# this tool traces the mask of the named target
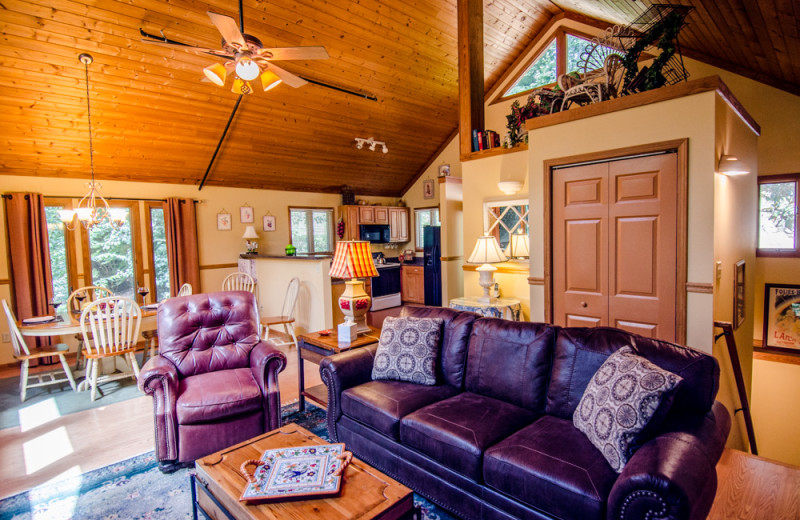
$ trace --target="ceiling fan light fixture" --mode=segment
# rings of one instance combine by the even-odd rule
[[[247,56],[244,56],[239,59],[236,65],[236,73],[241,80],[250,81],[256,79],[259,75],[261,71],[257,63]]]
[[[225,80],[226,80],[227,72],[224,65],[220,63],[215,63],[203,69],[204,74],[208,80],[218,86],[224,86]]]
[[[245,94],[249,94],[253,92],[251,87],[249,83],[239,78],[236,78],[233,83],[231,91],[236,94],[240,94],[241,95]]]
[[[261,75],[261,81],[264,91],[268,91],[277,86],[283,81],[270,70],[265,70]]]

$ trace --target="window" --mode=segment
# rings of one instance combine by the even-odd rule
[[[134,222],[138,224],[138,202],[127,203],[113,201],[112,207],[124,209],[126,217],[124,224],[118,228],[106,220],[83,233],[84,263],[84,275],[87,285],[99,285],[107,288],[117,295],[136,299],[137,280],[144,279],[140,267],[141,263],[136,261],[134,243],[138,243],[138,226],[132,226]]]
[[[319,208],[290,208],[290,229],[291,243],[295,246],[297,254],[324,254],[333,252],[333,209]]]
[[[526,234],[529,232],[528,227],[528,218],[529,208],[527,199],[510,201],[488,202],[484,204],[484,226],[488,234],[494,235],[498,242],[501,248],[505,251],[508,247],[510,240],[512,234],[519,233]]]
[[[505,96],[511,96],[520,93],[532,90],[535,88],[554,83],[556,82],[558,76],[556,63],[557,57],[557,41],[554,39],[534,61],[531,65],[505,94]]]
[[[769,176],[759,177],[759,211],[758,244],[757,255],[762,256],[800,256],[796,233],[798,213],[798,182],[800,182],[800,173],[791,175]]]
[[[415,216],[415,241],[416,249],[421,251],[424,247],[424,226],[434,225],[435,226],[440,225],[439,208],[437,207],[433,207],[429,208],[419,208],[414,210]]]
[[[70,281],[74,280],[75,258],[72,233],[64,227],[57,211],[64,209],[71,209],[71,204],[70,200],[54,199],[46,199],[45,204],[45,211],[48,230],[48,235],[51,275],[53,283],[53,295],[54,301],[65,302],[71,291],[72,287]]]
[[[170,279],[168,257],[166,243],[166,234],[163,205],[159,202],[147,202],[145,206],[147,210],[147,225],[148,241],[150,254],[149,261],[151,268],[150,277],[151,283],[150,292],[155,295],[155,302],[170,297]]]

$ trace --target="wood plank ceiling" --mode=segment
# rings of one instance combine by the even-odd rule
[[[84,72],[77,55],[89,51],[96,61],[89,67],[96,178],[101,179],[199,184],[237,97],[230,90],[199,82],[203,68],[219,59],[140,43],[139,29],[193,45],[218,48],[220,37],[205,13],[209,10],[238,18],[235,0],[2,0],[0,7],[0,46],[1,174],[88,178],[89,168]],[[456,0],[244,0],[244,31],[260,38],[266,46],[325,45],[330,60],[280,63],[284,68],[304,77],[376,96],[377,102],[313,85],[293,89],[285,85],[245,97],[206,184],[210,185],[307,191],[338,192],[346,183],[358,194],[399,196],[457,127]],[[789,58],[800,55],[797,5],[792,0],[683,0],[697,7],[681,40],[688,54],[800,94],[800,61]],[[631,0],[484,0],[485,78],[487,91],[554,15],[568,9],[611,22],[627,23],[650,4]],[[389,154],[355,149],[354,137],[372,137],[388,144]]]

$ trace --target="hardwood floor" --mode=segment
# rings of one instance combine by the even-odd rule
[[[60,417],[51,401],[45,401],[27,409],[35,419],[22,421],[22,426],[0,430],[0,499],[50,481],[82,473],[153,450],[153,420],[152,397],[142,396],[134,399]],[[297,401],[297,354],[294,348],[281,347],[288,359],[287,367],[279,375],[282,405]],[[318,365],[305,362],[306,386],[321,384]],[[18,377],[19,369],[2,369],[0,373],[3,377]]]

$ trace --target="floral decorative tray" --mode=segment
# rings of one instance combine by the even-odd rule
[[[273,449],[266,451],[260,460],[249,460],[242,464],[241,471],[248,482],[239,501],[260,502],[319,497],[335,495],[340,492],[343,472],[353,455],[345,450],[343,443]],[[255,471],[248,470],[250,466],[255,466]]]

